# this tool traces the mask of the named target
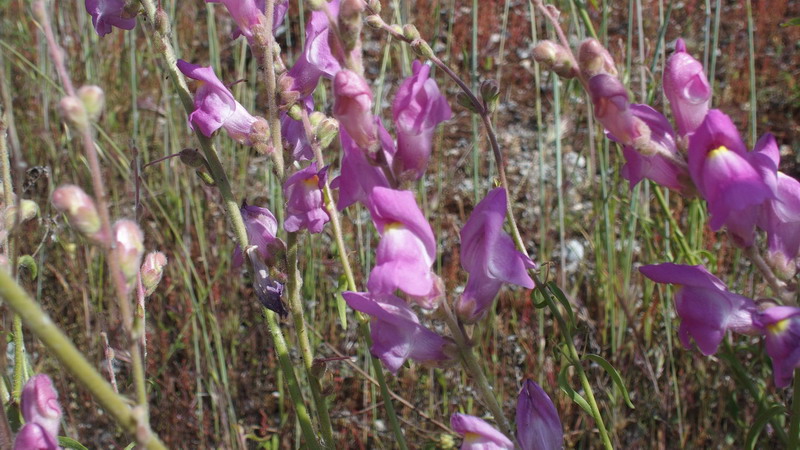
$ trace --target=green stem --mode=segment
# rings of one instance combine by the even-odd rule
[[[322,394],[322,387],[319,379],[314,373],[313,368],[314,358],[309,339],[303,312],[303,307],[301,296],[302,279],[300,275],[298,264],[298,233],[288,233],[287,239],[288,279],[287,287],[289,304],[297,335],[303,359],[305,371],[310,383],[310,389],[320,423],[320,428],[326,448],[334,445],[333,432],[326,399]]]
[[[270,18],[261,25],[261,33],[252,40],[251,45],[262,69],[266,84],[267,104],[267,119],[269,126],[273,149],[271,155],[275,166],[274,170],[282,182],[285,175],[280,121],[278,117],[277,94],[277,87],[273,49],[275,45],[272,27],[272,19],[274,8],[274,0],[266,0],[265,17]]]
[[[308,412],[303,401],[302,395],[285,340],[278,322],[277,315],[272,311],[264,308],[264,312],[273,341],[276,353],[288,387],[302,431],[306,438],[306,448],[317,449],[321,449],[314,432]]]
[[[794,390],[792,402],[792,415],[789,430],[789,443],[787,448],[795,449],[800,448],[800,369],[795,369],[793,388]]]
[[[60,362],[97,400],[100,404],[117,422],[126,432],[137,437],[138,441],[148,449],[162,449],[166,448],[157,435],[151,432],[146,424],[128,404],[124,398],[114,392],[112,387],[95,369],[62,331],[56,326],[52,320],[30,296],[18,285],[8,273],[0,270],[0,296],[13,311],[20,316],[25,324],[57,358]]]

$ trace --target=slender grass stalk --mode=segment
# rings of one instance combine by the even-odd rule
[[[8,273],[0,270],[0,296],[11,309],[20,316],[25,324],[44,344],[56,357],[95,398],[126,432],[137,437],[138,441],[148,449],[167,449],[156,434],[150,431],[141,407],[131,408],[123,397],[115,393],[112,387],[56,325],[47,314],[13,279]]]
[[[792,410],[789,431],[789,442],[787,448],[800,448],[800,369],[795,369],[793,388],[794,391],[792,401]]]
[[[755,60],[754,25],[753,21],[752,4],[751,0],[746,0],[747,25],[748,37],[748,48],[749,50],[748,61],[750,100],[749,110],[750,126],[750,147],[754,146],[757,138],[757,96],[756,83]]]

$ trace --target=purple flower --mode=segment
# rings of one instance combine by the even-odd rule
[[[47,434],[54,438],[58,435],[62,411],[58,399],[58,395],[53,386],[51,379],[46,374],[40,374],[31,377],[25,385],[22,392],[20,402],[20,407],[23,417],[28,424],[34,423],[40,425],[45,432]]]
[[[538,384],[530,380],[526,380],[518,396],[516,414],[517,439],[521,448],[525,450],[560,450],[563,446],[563,435],[561,423],[556,408],[550,398]]]
[[[648,140],[649,128],[638,118],[633,113],[626,88],[616,77],[602,73],[592,77],[588,83],[590,96],[594,107],[594,115],[616,142],[626,145],[636,145],[644,135],[644,140]]]
[[[766,228],[768,236],[769,252],[774,253],[780,252],[787,261],[795,260],[800,252],[800,182],[781,172],[777,172],[777,184],[776,199],[768,203],[766,210],[767,223]]]
[[[534,283],[527,272],[527,268],[535,268],[535,264],[529,258],[517,251],[511,237],[502,230],[506,215],[507,200],[505,189],[497,188],[488,193],[486,197],[476,206],[461,232],[461,265],[469,274],[467,285],[456,306],[459,317],[467,323],[473,323],[480,319],[490,307],[503,283],[511,283],[530,289],[534,288]]]
[[[761,151],[758,147],[754,153],[748,153],[736,128],[728,116],[718,110],[710,110],[702,123],[689,138],[688,164],[691,177],[702,196],[707,202],[711,216],[710,225],[713,230],[719,230],[724,224],[743,246],[751,246],[753,239],[753,230],[761,212],[761,205],[767,200],[774,198],[773,190],[769,187],[775,183],[765,179],[762,170],[763,166],[757,154]]]
[[[85,0],[85,9],[92,17],[92,23],[98,35],[102,37],[111,32],[113,26],[125,30],[130,30],[134,28],[136,24],[136,17],[125,17],[125,0]]]
[[[658,152],[646,154],[637,150],[632,145],[624,145],[623,152],[626,162],[621,171],[623,178],[629,180],[631,189],[643,179],[647,178],[661,185],[680,192],[686,192],[691,189],[687,186],[691,184],[688,174],[685,169],[678,167],[667,158]],[[647,105],[637,104],[630,104],[630,110],[634,116],[642,120],[650,128],[650,145],[659,146],[663,151],[678,155],[675,140],[675,134],[668,120],[660,113]],[[617,142],[616,137],[610,134],[609,138]]]
[[[344,69],[338,72],[334,79],[334,98],[333,115],[339,122],[340,126],[346,130],[348,134],[358,146],[365,150],[369,149],[377,137],[377,131],[372,113],[373,95],[366,81],[359,75],[352,71]]]
[[[183,74],[201,83],[195,94],[194,102],[195,110],[189,115],[189,121],[198,127],[204,136],[209,137],[220,128],[224,128],[231,138],[246,145],[251,145],[250,136],[253,126],[257,120],[254,116],[250,115],[244,107],[235,99],[230,91],[218,78],[211,67],[203,67],[180,60],[176,64]]]
[[[485,421],[477,417],[458,413],[454,413],[451,417],[451,426],[458,434],[465,436],[460,450],[514,450],[514,443],[503,434]]]
[[[358,147],[344,128],[339,128],[339,135],[344,155],[341,164],[341,175],[332,182],[332,187],[339,189],[339,196],[336,207],[341,211],[355,202],[363,202],[369,209],[369,196],[373,188],[379,186],[389,188],[390,184],[385,174],[381,168],[371,163],[364,150]],[[380,120],[376,119],[381,147],[379,151],[383,152],[383,157],[390,166],[396,150],[392,139]]]
[[[668,100],[677,125],[679,134],[683,136],[692,133],[702,123],[709,108],[709,104],[712,93],[701,63],[686,52],[685,42],[678,38],[675,53],[667,60],[663,76],[663,90]]]
[[[430,66],[414,60],[413,67],[413,75],[404,80],[397,93],[392,106],[392,112],[398,139],[397,146],[397,153],[394,159],[394,172],[399,176],[407,171],[412,172],[414,180],[421,178],[428,164],[432,148],[432,141],[435,128],[440,122],[450,119],[452,115],[451,110],[446,99],[440,92],[434,79],[429,78]]]
[[[294,160],[299,161],[313,159],[314,155],[313,150],[308,140],[303,123],[290,117],[286,112],[280,112],[281,134],[288,148],[292,150]],[[313,97],[309,95],[296,101],[300,106],[305,108],[310,115],[314,108]]]
[[[60,449],[56,437],[49,434],[44,427],[36,423],[27,423],[21,428],[16,436],[13,449],[16,450],[56,450]]]
[[[284,185],[284,193],[287,200],[286,207],[287,218],[284,223],[284,228],[289,232],[295,232],[306,228],[312,233],[321,233],[323,226],[331,219],[325,208],[322,189],[325,184],[327,167],[317,172],[315,162],[309,166],[297,172],[288,178]]]
[[[433,364],[446,362],[453,359],[452,342],[421,325],[417,316],[405,301],[391,294],[382,294],[355,292],[343,292],[342,296],[350,307],[372,317],[371,334],[373,344],[369,351],[381,361],[395,375],[408,358],[423,364]]]
[[[306,34],[304,50],[287,74],[294,80],[292,90],[300,92],[300,96],[307,96],[313,92],[322,76],[331,79],[341,70],[339,62],[332,54],[329,42],[329,21],[324,11],[313,11],[306,27]],[[338,0],[333,0],[327,6],[334,18],[338,13]]]
[[[240,210],[245,224],[249,243],[256,246],[261,257],[266,261],[271,260],[270,246],[277,241],[276,235],[278,227],[277,221],[272,213],[266,208],[248,205],[243,205]],[[243,255],[240,247],[237,244],[232,260],[232,265],[234,268],[239,267],[244,263]]]
[[[794,370],[800,366],[800,308],[788,306],[777,306],[766,309],[756,317],[756,325],[764,331],[766,336],[766,350],[773,362],[774,379],[777,387],[787,387],[790,383]]]
[[[656,265],[647,265],[639,268],[640,272],[653,281],[680,285],[675,294],[676,310],[681,319],[679,334],[682,344],[689,349],[691,345],[691,338],[693,338],[701,352],[707,356],[715,353],[727,330],[750,335],[756,330],[753,325],[753,315],[756,311],[754,302],[749,298],[729,292],[723,282],[711,274],[701,265],[694,266],[663,263]]]
[[[375,187],[370,195],[371,212],[373,221],[381,236],[376,252],[376,265],[371,271],[367,286],[370,292],[378,294],[392,294],[398,289],[413,297],[422,307],[430,309],[435,308],[441,295],[440,279],[430,270],[436,255],[436,244],[432,229],[417,205],[414,195],[411,191],[399,191],[381,187]]]
[[[252,9],[251,0],[242,0],[240,5],[240,0],[206,0],[207,3],[223,3],[229,11],[233,18],[239,23],[239,21],[231,10],[231,5],[245,21],[254,20],[246,28],[248,34],[243,33],[241,26],[237,26],[232,33],[232,39],[236,39],[240,36],[244,35],[249,38],[252,34],[249,29],[254,25],[260,23],[255,13]],[[281,25],[289,8],[289,4],[288,0],[276,0],[273,12],[273,35]],[[266,9],[266,0],[254,0],[255,7],[259,12],[264,13]]]

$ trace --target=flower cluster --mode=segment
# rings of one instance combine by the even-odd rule
[[[47,375],[39,374],[30,378],[24,387],[21,396],[20,409],[25,422],[16,437],[14,443],[14,450],[34,449],[53,450],[58,449],[58,435],[62,413],[61,407],[58,401],[58,393],[54,390],[52,381]]]

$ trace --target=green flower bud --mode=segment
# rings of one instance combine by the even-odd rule
[[[167,257],[161,252],[150,252],[145,258],[140,271],[141,282],[146,296],[150,296],[155,290],[162,278],[164,268],[167,263]]]
[[[85,108],[83,102],[80,98],[73,96],[67,96],[62,98],[59,104],[59,109],[62,116],[68,124],[79,130],[85,130],[89,125],[89,118]]]
[[[179,157],[180,161],[190,167],[195,168],[206,167],[206,161],[203,155],[196,149],[190,148],[186,148],[179,153]]]
[[[99,86],[91,85],[87,85],[80,88],[77,93],[79,98],[82,100],[86,113],[91,121],[97,121],[101,115],[103,111],[105,99],[103,90]]]
[[[315,128],[315,133],[323,149],[324,148],[328,147],[334,139],[338,136],[339,124],[337,120],[333,118],[326,118]]]

